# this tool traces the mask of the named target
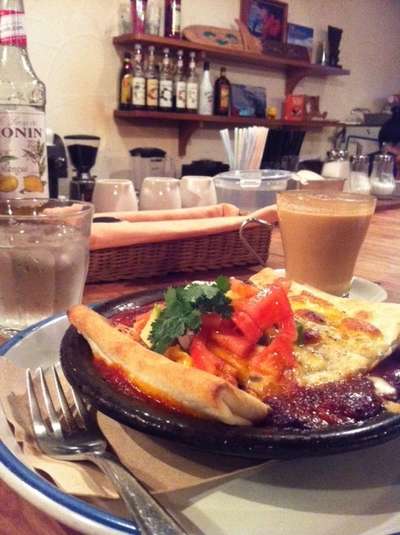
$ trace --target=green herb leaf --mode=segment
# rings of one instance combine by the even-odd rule
[[[166,292],[164,296],[166,306],[161,312],[159,316],[153,323],[149,338],[153,349],[161,354],[179,337],[184,335],[189,331],[197,332],[201,326],[201,314],[214,312],[226,317],[230,317],[232,313],[232,309],[230,304],[230,300],[225,296],[225,292],[229,290],[230,285],[229,280],[225,277],[219,277],[216,282],[211,284],[194,283],[185,287],[175,288],[169,288]]]
[[[304,325],[297,321],[295,321],[296,325],[297,335],[296,344],[299,345],[304,345]]]

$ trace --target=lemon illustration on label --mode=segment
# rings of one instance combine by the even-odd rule
[[[44,184],[41,180],[39,176],[33,175],[29,175],[24,177],[24,191],[27,192],[36,192],[40,193],[44,191]]]
[[[13,175],[0,175],[0,192],[2,192],[6,193],[11,192],[17,189],[18,185],[18,178]]]

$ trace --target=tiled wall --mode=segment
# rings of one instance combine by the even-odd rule
[[[119,57],[112,43],[112,37],[118,33],[118,16],[119,0],[25,0],[29,49],[32,62],[37,73],[46,84],[48,92],[47,116],[49,126],[61,135],[75,133],[94,133],[102,137],[101,152],[96,170],[98,175],[107,176],[111,173],[122,177],[129,168],[128,149],[137,146],[157,146],[165,149],[173,156],[177,155],[177,132],[175,128],[139,127],[114,122],[113,116],[116,100],[116,82],[119,65]],[[328,24],[343,28],[341,59],[344,66],[351,69],[351,76],[322,79],[307,79],[298,86],[297,93],[321,95],[321,109],[328,111],[331,118],[344,119],[353,107],[360,106],[378,109],[387,95],[400,90],[400,33],[398,29],[400,18],[400,0],[289,0],[289,21],[314,27],[316,42],[320,39]],[[211,24],[223,27],[233,26],[234,20],[239,14],[240,0],[183,0],[183,24]],[[227,65],[229,78],[233,81],[265,86],[271,102],[280,104],[284,91],[284,79],[282,73],[232,65]],[[218,132],[214,130],[203,130],[194,135],[189,145],[185,161],[206,157],[218,159],[224,158]],[[323,155],[328,143],[329,129],[309,135],[302,151],[308,154]],[[214,76],[220,65],[214,65]]]

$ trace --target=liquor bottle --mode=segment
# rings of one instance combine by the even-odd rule
[[[146,108],[149,110],[157,110],[158,106],[159,90],[159,81],[158,76],[155,65],[155,46],[148,46],[148,59],[147,66],[145,74],[146,82]]]
[[[199,92],[198,79],[196,69],[195,52],[190,52],[189,57],[190,57],[189,68],[189,72],[187,80],[187,87],[186,106],[188,112],[197,113],[199,96]]]
[[[229,115],[230,111],[231,97],[231,86],[229,81],[226,75],[226,68],[222,67],[220,71],[220,77],[215,81],[214,96],[214,114],[219,115]]]
[[[131,58],[131,54],[128,52],[124,53],[123,61],[120,72],[119,81],[119,110],[129,110],[132,105],[132,84],[133,70]]]
[[[46,96],[45,85],[39,80],[32,67],[27,50],[27,41],[24,25],[24,8],[22,0],[0,0],[0,163],[0,199],[20,196],[29,197],[48,197],[48,183],[45,114]]]
[[[184,68],[183,50],[177,50],[177,58],[176,71],[174,79],[174,90],[175,110],[178,112],[184,112],[186,109],[186,80]]]
[[[203,76],[200,84],[199,95],[199,114],[208,115],[213,115],[213,88],[210,77],[210,64],[208,61],[204,61],[204,67]]]
[[[170,60],[169,52],[169,48],[164,48],[163,52],[164,54],[161,67],[160,76],[160,84],[159,107],[161,111],[171,111],[173,108],[173,83],[172,68]]]
[[[165,30],[164,32],[166,37],[179,38],[181,37],[181,0],[166,0],[165,7]]]
[[[135,109],[144,109],[146,101],[145,96],[146,91],[145,90],[146,83],[143,69],[143,65],[142,48],[140,44],[135,44],[134,50],[135,50],[134,56],[134,60],[132,82],[132,107]]]

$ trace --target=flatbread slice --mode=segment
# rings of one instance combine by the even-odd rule
[[[113,327],[107,319],[84,305],[76,305],[68,311],[69,320],[88,342],[95,357],[100,359],[109,365],[117,365],[128,380],[149,397],[157,399],[170,406],[181,409],[186,413],[206,419],[217,420],[230,425],[249,425],[263,419],[270,410],[265,403],[228,383],[223,379],[198,369],[186,367],[146,348],[136,342],[128,335]]]
[[[305,385],[314,385],[342,379],[361,373],[365,373],[390,354],[400,345],[400,304],[390,303],[372,303],[333,296],[309,286],[292,281],[288,294],[296,321],[302,325],[311,342],[295,346],[295,356],[299,365],[295,371],[298,382]],[[265,268],[250,278],[251,282],[261,289],[281,278],[273,269]]]

